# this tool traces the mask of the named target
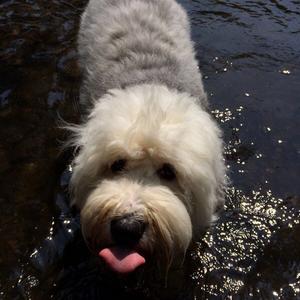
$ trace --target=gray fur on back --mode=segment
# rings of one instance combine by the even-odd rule
[[[202,81],[190,36],[190,27],[186,13],[180,5],[173,0],[90,0],[85,12],[82,18],[78,41],[79,45],[80,65],[83,72],[83,83],[81,93],[81,104],[86,105],[99,98],[110,89],[148,83],[161,84],[173,89],[188,93],[198,99],[203,106],[207,105],[206,95],[203,89]]]

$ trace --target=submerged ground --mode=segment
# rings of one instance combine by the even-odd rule
[[[243,299],[300,299],[300,227],[299,200],[300,108],[300,0],[237,1],[203,0],[181,0],[191,18],[193,36],[212,111],[225,133],[227,163],[233,187],[228,191],[226,208],[219,220],[198,244],[194,245],[188,256],[189,265],[186,277],[187,286],[178,293],[177,299],[216,299],[234,296]],[[0,4],[0,201],[1,208],[0,229],[0,299],[113,299],[111,295],[124,296],[119,288],[104,286],[103,279],[92,267],[92,261],[80,237],[77,218],[72,215],[67,204],[68,154],[60,154],[60,144],[67,136],[55,127],[60,116],[71,123],[78,120],[78,91],[80,74],[76,64],[76,36],[80,14],[87,1],[2,0]],[[161,298],[155,292],[151,299]]]

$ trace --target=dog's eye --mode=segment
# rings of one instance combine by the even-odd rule
[[[111,166],[111,168],[110,166],[112,172],[115,173],[117,173],[123,171],[126,165],[126,160],[124,159],[119,159],[121,160],[116,160]]]
[[[165,163],[157,172],[157,173],[161,179],[167,180],[170,181],[174,180],[176,177],[175,169],[174,168],[171,164]]]

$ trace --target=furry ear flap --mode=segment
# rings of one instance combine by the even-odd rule
[[[86,170],[84,170],[90,168],[88,167],[90,166],[82,164],[84,165],[79,165],[74,167],[74,172],[71,178],[69,188],[70,193],[71,197],[70,205],[71,207],[75,207],[77,210],[81,210],[84,204],[85,200],[90,192],[92,190],[96,180],[96,176],[94,176]]]

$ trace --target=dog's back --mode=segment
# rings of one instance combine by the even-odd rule
[[[88,105],[91,101],[99,98],[110,89],[131,86],[146,83],[152,83],[165,85],[170,88],[187,93],[199,100],[202,106],[206,106],[206,96],[203,90],[202,82],[191,40],[189,24],[185,11],[173,0],[91,0],[82,18],[79,36],[79,45],[80,63],[83,74],[84,83],[81,92],[81,104]]]

